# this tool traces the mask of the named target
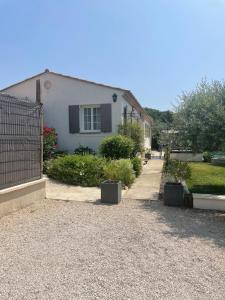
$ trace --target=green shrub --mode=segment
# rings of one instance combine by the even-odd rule
[[[133,121],[132,123],[129,121],[128,121],[123,124],[120,124],[118,128],[118,133],[125,136],[130,137],[133,141],[134,142],[133,155],[134,156],[138,153],[142,153],[144,150],[144,131],[140,124],[136,121]]]
[[[134,172],[131,161],[127,159],[121,159],[119,160],[113,160],[107,163],[105,167],[104,168],[104,175],[105,179],[116,181],[121,181],[123,185],[128,186],[128,187],[134,182],[135,178]]]
[[[58,150],[54,152],[53,157],[54,158],[61,157],[67,155],[68,155],[68,151],[62,150]]]
[[[203,152],[203,161],[205,162],[209,162],[209,164],[212,160],[212,155],[208,152]]]
[[[142,159],[138,157],[134,157],[131,161],[133,166],[133,168],[135,172],[136,177],[137,177],[141,174],[142,168]]]
[[[113,135],[115,136],[111,136],[104,138],[102,142],[100,147],[100,151],[103,156],[107,158],[116,159],[126,158],[130,158],[132,154],[134,148],[134,144],[132,140],[128,137],[120,135]]]
[[[165,172],[167,170],[170,160],[170,149],[167,147],[165,151],[164,157],[165,161],[164,164],[164,168],[163,168]]]
[[[48,160],[43,161],[43,174],[47,174],[48,172],[49,166],[51,165],[52,159]]]
[[[47,173],[49,177],[60,181],[68,184],[84,186],[95,186],[99,185],[103,178],[105,162],[105,159],[96,156],[90,155],[80,156],[82,155],[68,155],[63,157],[59,157],[51,161],[50,165],[48,166]]]
[[[79,147],[74,150],[74,154],[83,155],[88,155],[90,154],[95,155],[95,151],[92,149],[91,148],[80,145]]]
[[[181,182],[182,180],[186,180],[190,178],[191,176],[191,171],[190,167],[187,162],[182,162],[178,160],[169,160],[168,165],[166,169],[166,173],[173,178],[175,182]]]

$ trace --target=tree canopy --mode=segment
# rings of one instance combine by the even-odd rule
[[[169,111],[162,111],[155,109],[149,108],[145,108],[146,112],[152,117],[154,122],[152,136],[152,148],[155,149],[159,149],[160,147],[161,141],[160,143],[162,132],[165,130],[171,129],[171,125],[173,121],[173,112]]]
[[[179,133],[177,136],[177,142],[184,147],[189,147],[194,151],[210,151],[225,150],[225,82],[215,81],[209,82],[205,79],[203,79],[192,92],[183,92],[179,97],[179,103],[175,110],[174,119],[174,127]]]

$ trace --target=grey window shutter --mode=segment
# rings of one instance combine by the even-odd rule
[[[73,105],[69,106],[69,132],[72,133],[78,133],[80,132],[79,117],[79,105]]]
[[[101,104],[100,108],[101,114],[101,131],[104,132],[112,132],[112,107],[110,103],[108,104]]]

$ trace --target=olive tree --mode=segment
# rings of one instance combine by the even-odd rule
[[[190,92],[185,92],[179,97],[179,101],[174,116],[174,127],[179,133],[177,136],[177,143],[185,147],[189,147],[194,151],[201,151],[208,150],[206,151],[225,150],[225,82],[216,81],[208,82],[207,80],[203,80],[197,85],[196,89]]]

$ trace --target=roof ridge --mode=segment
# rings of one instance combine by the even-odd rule
[[[112,86],[108,84],[100,83],[94,81],[83,79],[81,78],[68,75],[66,75],[52,71],[50,71],[47,69],[45,69],[45,71],[32,76],[20,81],[6,87],[2,89],[0,89],[0,92],[4,91],[10,88],[25,82],[30,80],[48,73],[58,76],[71,79],[81,81],[79,82],[84,82],[101,86],[105,87],[119,90],[124,91],[129,91],[128,89]]]
[[[119,90],[124,92],[124,94],[129,94],[133,99],[136,104],[149,121],[151,120],[152,121],[148,114],[147,113],[139,102],[133,94],[129,89],[119,88],[121,87],[115,87],[107,84],[99,83],[92,81],[71,76],[51,71],[49,69],[45,69],[45,71],[37,74],[33,76],[26,78],[26,79],[13,84],[5,88],[0,90],[0,92],[3,92],[10,88],[18,85],[25,82],[48,73],[70,79],[79,81],[104,87],[114,89]]]

